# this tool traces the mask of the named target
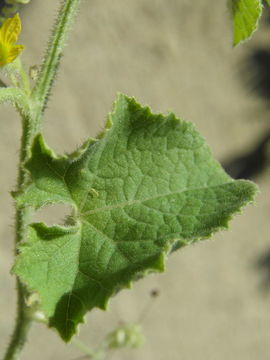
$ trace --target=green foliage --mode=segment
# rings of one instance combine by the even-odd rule
[[[36,209],[49,203],[66,203],[72,206],[72,213],[63,226],[57,225],[50,227],[43,223],[32,224],[29,228],[28,240],[21,245],[14,271],[29,288],[39,294],[41,308],[48,319],[49,326],[56,328],[64,340],[68,341],[76,331],[77,324],[82,322],[85,313],[95,307],[106,309],[109,298],[122,288],[130,286],[131,282],[150,272],[164,271],[166,257],[172,250],[208,237],[217,230],[226,228],[231,216],[253,199],[256,188],[250,181],[233,181],[212,157],[208,147],[191,123],[177,119],[172,113],[167,116],[152,114],[148,107],[142,107],[132,99],[120,94],[109,117],[105,130],[97,140],[91,139],[80,149],[69,156],[57,157],[45,144],[41,135],[37,136],[33,145],[31,157],[26,166],[31,175],[31,181],[21,192],[16,194],[18,208],[31,206]]]
[[[250,38],[258,26],[258,22],[261,16],[263,7],[261,0],[229,0],[229,4],[231,8],[233,20],[233,45],[235,46],[244,41]]]

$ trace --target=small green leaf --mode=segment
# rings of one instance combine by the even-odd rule
[[[266,0],[267,4],[270,5],[270,0]]]
[[[72,205],[74,210],[66,225],[49,227],[42,223],[32,224],[29,231],[29,239],[20,249],[14,271],[31,289],[39,294],[42,309],[49,320],[49,325],[56,328],[64,340],[68,341],[76,331],[77,324],[82,322],[85,313],[95,307],[106,309],[109,298],[122,288],[130,286],[131,282],[152,271],[163,272],[168,253],[182,246],[210,236],[214,232],[227,227],[228,222],[239,209],[253,199],[257,187],[249,181],[233,181],[212,157],[208,147],[191,123],[177,119],[172,113],[167,116],[152,114],[148,107],[142,107],[133,99],[119,94],[113,113],[108,116],[107,128],[96,141],[91,140],[79,151],[70,157],[56,157],[45,144],[41,136],[37,137],[33,146],[31,159],[26,165],[32,176],[32,181],[22,194],[17,194],[18,206],[32,206],[37,208],[51,202],[64,202]]]
[[[263,7],[261,0],[229,0],[231,3],[232,14],[233,20],[233,45],[235,46],[244,41],[250,38],[254,31],[257,30],[259,20],[261,16]]]

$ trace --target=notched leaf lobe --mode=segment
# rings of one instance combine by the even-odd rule
[[[74,226],[50,227],[44,224],[31,224],[28,243],[21,247],[14,269],[15,273],[32,289],[39,293],[42,309],[49,320],[49,324],[57,329],[63,339],[67,341],[75,334],[77,326],[83,319],[85,313],[95,307],[106,309],[109,298],[119,290],[150,271],[164,271],[166,255],[179,247],[210,236],[214,232],[227,227],[227,223],[240,208],[252,200],[257,188],[250,182],[232,180],[213,158],[208,147],[191,123],[177,119],[173,114],[167,116],[152,114],[149,108],[140,106],[135,100],[120,94],[108,119],[109,127],[98,140],[89,142],[77,156],[56,157],[46,145],[40,135],[35,141],[27,167],[31,173],[32,182],[18,197],[18,206],[31,206],[38,208],[49,202],[66,202],[74,206]]]

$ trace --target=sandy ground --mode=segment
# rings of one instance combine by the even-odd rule
[[[149,104],[155,112],[167,112],[173,110],[178,116],[193,121],[212,147],[215,157],[221,159],[243,150],[269,127],[269,112],[263,109],[263,104],[246,90],[240,76],[244,55],[259,43],[267,43],[267,33],[263,27],[251,42],[232,51],[230,22],[224,1],[197,0],[196,4],[188,0],[101,0],[85,0],[67,48],[45,119],[44,130],[47,142],[59,153],[72,150],[88,136],[94,136],[100,129],[118,91],[134,96],[142,103]],[[242,215],[233,220],[229,231],[214,236],[212,240],[189,247],[171,256],[165,274],[151,276],[135,284],[133,289],[123,291],[113,299],[108,312],[94,311],[87,316],[86,325],[80,327],[80,339],[89,344],[95,344],[120,321],[136,322],[149,301],[149,291],[157,287],[161,293],[142,323],[147,341],[141,349],[112,354],[108,360],[155,360],[214,360],[219,359],[268,360],[270,351],[270,293],[260,290],[265,274],[257,270],[255,264],[259,257],[270,249],[269,228],[269,170],[258,179],[261,191],[256,206],[249,206]],[[0,239],[0,290],[0,358],[6,346],[13,324],[15,305],[14,278],[8,274],[12,264],[13,232],[13,202],[8,192],[14,188],[20,129],[16,112],[6,106],[1,108],[0,159]],[[36,0],[23,11],[23,32],[21,41],[26,45],[24,58],[27,66],[39,63],[56,10],[58,0]],[[49,331],[42,325],[34,325],[31,334],[31,341],[24,350],[22,359],[59,360],[70,360],[81,355],[75,346],[63,344],[56,333]],[[52,217],[43,213],[38,216],[53,221]]]

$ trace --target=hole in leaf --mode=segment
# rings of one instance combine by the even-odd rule
[[[64,224],[71,215],[72,213],[72,209],[69,205],[65,204],[53,204],[51,205],[47,205],[40,209],[35,213],[33,218],[33,222],[43,222],[47,224],[48,226],[57,225],[64,225]]]

